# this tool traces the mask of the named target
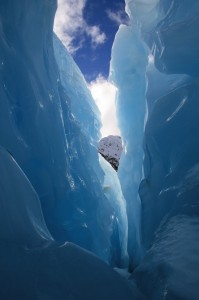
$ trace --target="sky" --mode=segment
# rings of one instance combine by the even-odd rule
[[[109,65],[111,54],[111,49],[115,35],[121,23],[128,24],[128,18],[125,12],[125,5],[124,0],[58,0],[58,9],[55,17],[54,30],[73,57],[85,77],[93,97],[99,108],[101,113],[103,126],[101,132],[103,137],[112,134],[119,135],[120,133],[117,124],[115,108],[115,100],[116,88],[108,82]]]

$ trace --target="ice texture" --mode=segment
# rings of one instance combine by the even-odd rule
[[[139,268],[142,274],[150,274],[150,278],[143,280],[138,273],[139,283],[150,286],[153,280],[160,288],[153,294],[152,299],[183,299],[197,300],[199,296],[198,286],[199,280],[199,274],[195,271],[199,263],[198,257],[195,253],[199,247],[198,224],[199,205],[198,202],[198,154],[199,140],[197,134],[199,128],[198,117],[198,80],[194,80],[178,87],[170,93],[158,99],[155,104],[152,112],[146,126],[145,137],[145,158],[144,163],[145,177],[140,186],[140,195],[142,203],[142,239],[144,247],[149,250],[149,256],[147,255],[143,263]],[[147,290],[146,294],[151,295],[151,291]]]
[[[159,227],[152,245],[144,258],[143,262],[138,267],[133,275],[133,277],[136,281],[139,287],[146,296],[147,299],[161,299],[159,300],[167,299],[171,300],[175,299],[180,300],[197,300],[199,295],[198,287],[199,281],[198,271],[199,267],[198,250],[199,236],[198,238],[199,222],[198,216],[189,216],[185,213],[181,214],[181,213],[171,217]]]
[[[45,224],[41,208],[40,202],[36,193],[32,186],[25,175],[17,164],[12,156],[4,149],[0,146],[0,200],[1,198],[0,207],[0,239],[9,243],[13,243],[18,244],[24,247],[31,248],[43,247],[48,242],[54,241],[48,230]]]
[[[141,258],[142,254],[140,234],[140,202],[138,190],[142,175],[143,149],[142,145],[143,141],[146,106],[145,96],[146,88],[146,71],[148,50],[140,37],[140,31],[136,26],[132,25],[129,26],[121,25],[116,35],[112,50],[112,55],[110,69],[110,79],[118,88],[116,103],[118,117],[118,121],[124,145],[124,150],[120,161],[119,176],[123,193],[127,203],[128,227],[129,238],[128,249],[131,265],[134,266],[138,264]]]
[[[199,14],[199,1],[179,1],[175,0],[147,1],[134,1],[126,1],[127,9],[131,19],[130,26],[121,26],[115,40],[112,51],[111,70],[111,78],[119,89],[117,102],[119,122],[123,139],[128,135],[126,150],[124,161],[128,158],[129,170],[125,169],[125,164],[121,162],[120,169],[122,175],[121,184],[127,203],[127,207],[129,227],[129,256],[131,260],[132,267],[136,267],[131,277],[149,300],[195,300],[199,298],[199,274],[198,270],[199,262],[198,250],[199,246],[199,233],[198,229],[199,219],[198,185],[199,163],[199,108],[198,57],[199,34],[198,30]],[[133,232],[132,225],[139,224],[139,219],[130,209],[129,203],[138,212],[136,205],[137,201],[136,189],[139,188],[140,206],[139,205],[141,226]],[[129,147],[131,143],[144,149],[144,161],[138,160]],[[136,62],[142,68],[142,80],[138,83],[142,93],[138,99],[137,90],[133,88],[137,82],[140,68],[135,68]],[[139,174],[137,185],[134,185],[134,190],[126,189],[127,184],[134,180],[136,172]],[[145,54],[141,51],[135,52],[141,43],[146,50]],[[132,45],[131,40],[135,35],[136,30],[139,34]],[[133,128],[137,128],[138,140],[133,132]],[[135,260],[136,253],[140,254],[140,260]],[[143,108],[139,113],[137,101]],[[124,108],[130,96],[132,101]],[[146,102],[148,108],[143,111]],[[145,131],[140,130],[140,123]],[[137,232],[140,237],[137,243]],[[148,63],[144,63],[148,55]],[[137,77],[132,76],[133,70]],[[123,57],[129,57],[126,62]],[[143,164],[143,173],[140,172]],[[131,192],[126,196],[126,191]],[[143,177],[140,184],[140,177]],[[135,161],[139,162],[136,166]]]
[[[114,245],[112,252],[113,262],[117,260],[117,266],[121,268],[128,268],[128,254],[127,250],[128,234],[128,225],[126,207],[126,202],[123,195],[121,188],[119,179],[116,172],[112,167],[107,161],[106,159],[99,155],[100,164],[105,174],[104,178],[103,187],[104,192],[109,202],[112,207],[114,212],[111,218],[113,222],[114,226],[115,232],[118,232],[119,236],[119,244],[117,234],[115,240],[115,233],[112,237]]]
[[[58,65],[61,81],[66,93],[70,97],[71,113],[73,114],[75,121],[80,124],[81,129],[90,140],[96,145],[96,143],[100,138],[100,127],[101,129],[100,113],[98,108],[92,98],[91,93],[87,86],[86,82],[83,75],[77,65],[74,61],[72,57],[68,52],[65,47],[54,33],[54,40],[53,38],[55,57]]]
[[[134,286],[131,285],[107,265],[91,253],[69,242],[63,243],[59,243],[54,241],[48,230],[44,220],[39,199],[34,189],[29,181],[10,153],[1,147],[0,152],[0,226],[0,288],[0,299],[4,300],[33,299],[41,300],[45,299],[60,300],[69,299],[80,300],[123,299],[127,300],[136,299],[144,299]]]
[[[0,145],[9,151],[25,174],[38,195],[47,227],[54,239],[58,241],[70,241],[91,251],[107,262],[112,261],[111,254],[112,249],[111,238],[113,224],[111,218],[113,211],[104,194],[102,186],[103,180],[103,173],[99,165],[97,145],[99,134],[100,124],[98,112],[79,70],[63,46],[55,37],[53,46],[53,21],[56,8],[56,1],[31,1],[23,0],[19,3],[15,0],[9,0],[0,2],[0,123]],[[84,118],[80,118],[79,111],[74,109],[75,105],[81,107]],[[63,69],[65,65],[68,70],[65,75]],[[55,61],[55,54],[61,56]]]
[[[128,26],[121,25],[116,36],[112,51],[110,79],[118,88],[117,101],[118,116],[124,147],[119,174],[120,184],[112,167],[104,159],[99,163],[97,148],[100,127],[99,114],[79,70],[59,40],[53,36],[53,20],[57,1],[2,0],[0,6],[0,206],[0,300],[50,299],[97,300],[105,299],[126,300],[199,300],[199,197],[199,83],[198,79],[199,61],[198,57],[199,35],[199,4],[197,0],[127,0],[126,7],[131,20]],[[132,273],[129,281],[118,274],[109,266],[126,267],[128,254]],[[123,196],[127,202],[126,208]]]
[[[116,212],[119,220],[122,215],[118,206],[113,206],[115,199],[108,199],[103,191],[104,173],[99,164],[97,144],[100,127],[99,114],[79,70],[61,43],[55,36],[53,46],[53,20],[57,1],[26,1],[9,0],[0,2],[0,146],[0,294],[1,300],[35,299],[72,299],[76,300],[111,299],[142,299],[141,295],[135,286],[116,273],[108,264],[118,267],[123,258],[121,252],[119,260],[115,255],[118,245],[125,248],[126,240],[118,234],[121,229],[126,233],[124,224],[116,226],[112,218]],[[84,118],[79,115],[79,111],[75,107],[79,102]],[[64,66],[68,66],[68,72],[64,73]]]

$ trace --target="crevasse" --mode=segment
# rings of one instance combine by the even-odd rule
[[[119,175],[121,187],[114,179],[115,190],[106,189],[109,169],[104,172],[100,166],[96,147],[100,126],[99,115],[79,70],[60,42],[53,35],[53,20],[56,8],[56,1],[2,0],[0,6],[0,194],[0,299],[5,300],[31,299],[118,300],[138,299],[161,300],[198,300],[199,238],[198,182],[199,114],[198,102],[199,38],[199,6],[198,1],[158,0],[149,1],[137,0],[126,1],[126,7],[131,20],[129,26],[121,26],[116,36],[112,51],[110,78],[118,88],[117,107],[120,127],[126,150],[121,161]],[[127,257],[127,247],[132,274],[128,281],[111,269]],[[128,230],[128,246],[125,209],[122,192],[127,202]],[[77,108],[80,98],[84,99]]]

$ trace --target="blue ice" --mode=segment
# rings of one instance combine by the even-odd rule
[[[45,1],[8,0],[0,2],[0,178],[0,300],[54,299],[95,300],[107,299],[192,300],[199,300],[199,260],[198,256],[199,242],[199,135],[199,87],[198,83],[199,55],[199,4],[197,0],[149,0],[126,0],[126,8],[130,18],[129,26],[121,25],[114,41],[110,67],[110,79],[118,88],[116,103],[119,124],[125,149],[120,163],[119,178],[105,161],[99,162],[97,150],[100,128],[100,115],[79,69],[53,32],[53,22],[57,4],[55,0]],[[129,258],[130,281],[117,274],[111,267],[126,266]]]

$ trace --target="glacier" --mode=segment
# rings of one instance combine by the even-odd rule
[[[127,210],[129,226],[129,241],[128,246],[132,273],[131,278],[148,299],[185,299],[196,300],[199,296],[199,274],[197,270],[199,265],[198,251],[199,247],[198,220],[198,193],[198,148],[199,144],[198,131],[198,55],[199,35],[197,30],[199,6],[198,1],[163,1],[153,0],[149,1],[129,0],[126,4],[126,8],[131,20],[129,27],[121,25],[113,46],[112,52],[110,80],[118,87],[117,108],[122,137],[126,143],[126,151],[120,165],[121,186],[127,202]],[[121,51],[124,44],[126,51]]]
[[[114,214],[111,216],[116,228],[118,228],[117,233],[118,230],[119,236],[119,240],[121,241],[118,245],[118,239],[116,239],[113,256],[117,258],[114,260],[118,261],[118,267],[128,268],[128,253],[127,249],[128,227],[128,223],[126,209],[126,204],[121,188],[120,182],[118,178],[117,174],[111,165],[103,156],[99,155],[100,164],[105,175],[104,177],[103,188],[105,194],[110,204],[113,208]]]
[[[0,183],[0,197],[1,201],[0,208],[1,223],[0,236],[0,299],[42,299],[86,299],[90,300],[95,299],[119,299],[131,300],[133,295],[136,300],[140,299],[140,295],[133,286],[131,286],[119,275],[106,264],[91,253],[69,242],[61,243],[54,240],[48,230],[43,216],[39,199],[36,192],[26,176],[9,152],[1,147],[0,150]]]
[[[81,73],[61,43],[53,34],[53,23],[56,6],[56,1],[40,4],[31,2],[31,7],[26,7],[27,1],[20,5],[15,1],[1,2],[1,49],[0,53],[1,69],[1,97],[0,118],[1,122],[0,137],[0,145],[10,152],[30,181],[39,197],[46,224],[53,237],[58,241],[68,241],[73,242],[91,251],[107,262],[112,261],[111,252],[113,247],[111,241],[114,225],[111,218],[113,212],[103,192],[102,184],[104,175],[99,164],[97,148],[97,142],[99,138],[100,122],[99,112],[92,98]],[[34,12],[37,8],[40,12],[35,20]],[[10,3],[14,4],[14,10],[10,10]],[[34,22],[38,23],[33,27]]]
[[[199,33],[197,29],[199,20],[199,4],[197,0],[126,0],[126,8],[130,21],[128,25],[121,25],[116,35],[112,50],[109,79],[117,88],[116,102],[119,125],[124,145],[118,175],[103,158],[99,159],[97,151],[101,124],[100,115],[79,69],[63,45],[53,32],[53,21],[57,5],[56,1],[1,0],[0,6],[0,197],[0,300],[32,299],[117,300],[199,300],[199,201],[199,140],[198,73]],[[129,276],[122,277],[123,270],[114,271],[118,268],[128,268]]]
[[[116,35],[112,50],[112,56],[110,66],[110,79],[116,86],[118,90],[117,94],[116,105],[119,114],[118,121],[125,149],[125,155],[122,155],[120,162],[119,174],[124,196],[127,202],[128,225],[129,239],[128,246],[130,261],[134,265],[140,262],[142,250],[140,232],[140,218],[141,212],[140,199],[138,193],[138,189],[142,176],[142,170],[143,152],[142,145],[146,107],[145,96],[146,85],[145,74],[147,62],[147,50],[144,44],[140,38],[138,30],[132,26],[121,25],[119,30]],[[129,176],[126,174],[132,174]]]

